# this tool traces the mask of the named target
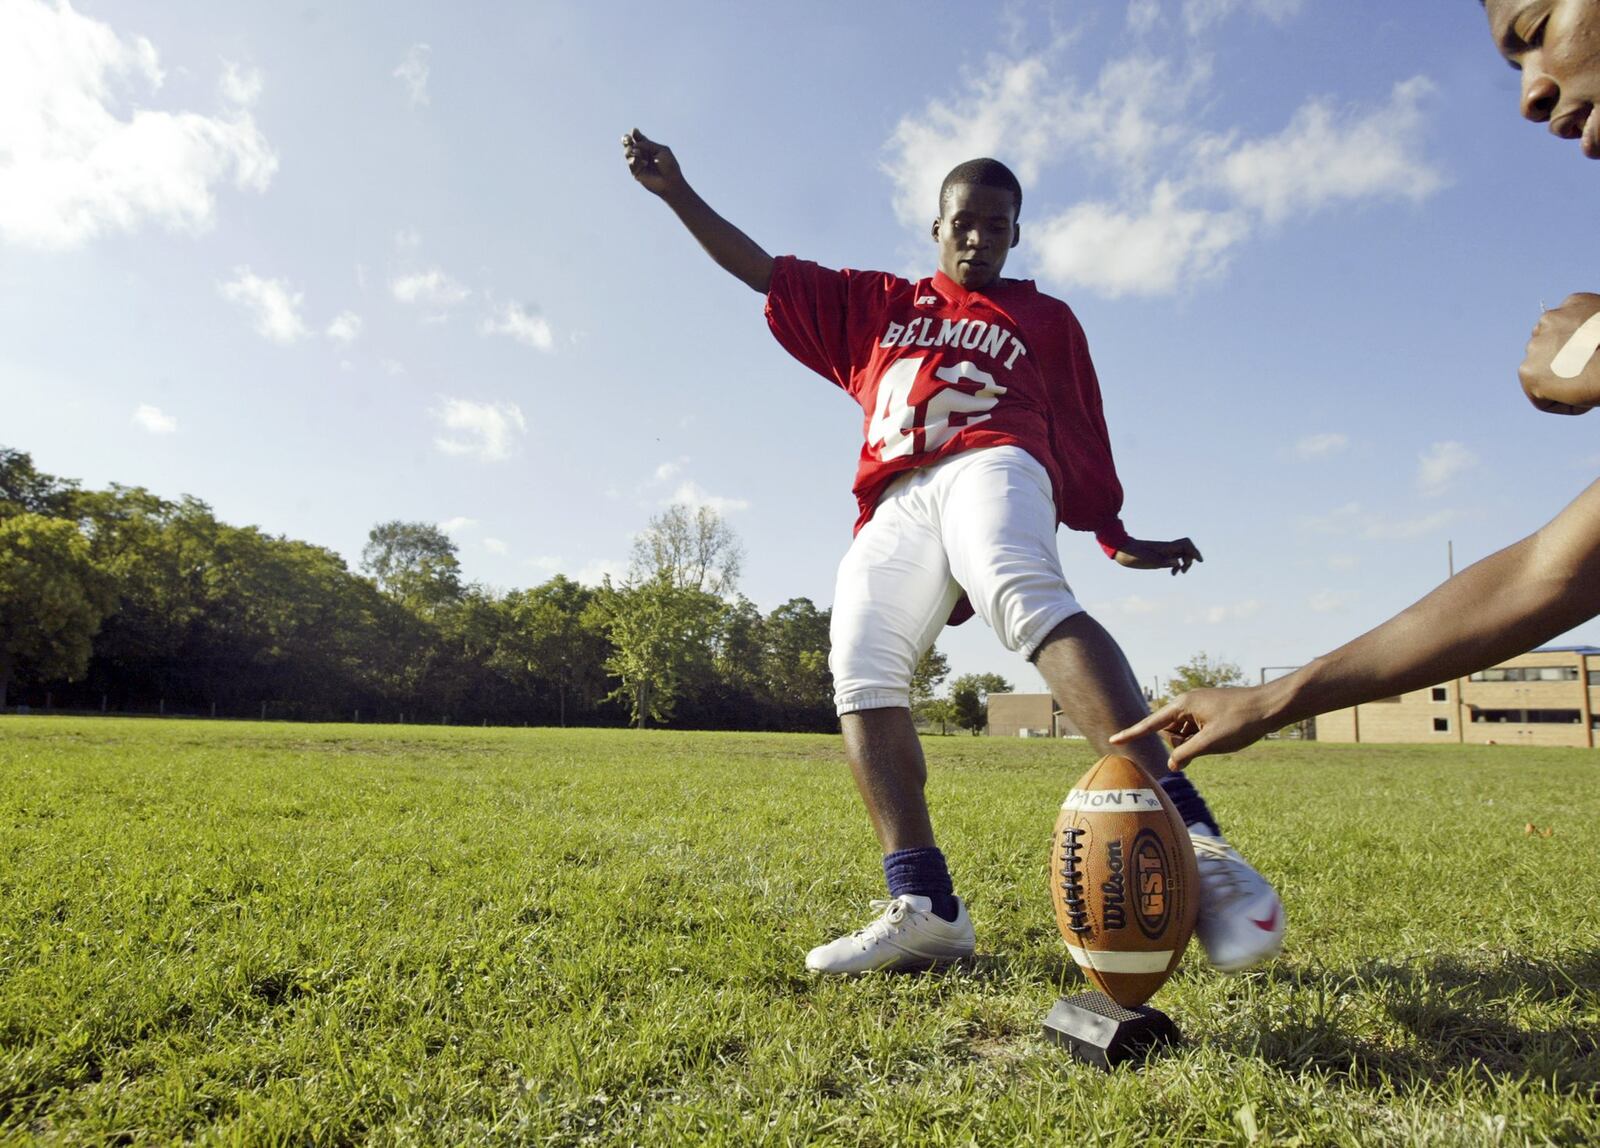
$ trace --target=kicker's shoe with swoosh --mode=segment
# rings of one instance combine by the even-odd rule
[[[1281,950],[1286,921],[1281,900],[1270,884],[1222,837],[1194,833],[1191,828],[1200,881],[1198,916],[1195,929],[1211,965],[1224,972],[1240,972],[1273,957]]]
[[[872,908],[882,913],[866,927],[811,950],[806,957],[806,967],[812,971],[831,974],[854,974],[885,970],[924,968],[969,957],[975,950],[975,935],[965,904],[956,897],[958,912],[954,923],[933,914],[928,897],[905,894],[892,899],[871,901]]]

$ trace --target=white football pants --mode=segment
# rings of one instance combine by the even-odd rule
[[[1056,545],[1056,511],[1049,477],[1044,467],[1021,447],[1005,446],[971,450],[897,478],[884,492],[871,519],[857,535],[839,567],[832,612],[830,660],[838,714],[910,704],[909,687],[916,664],[933,643],[964,590],[978,615],[995,631],[1007,648],[1031,658],[1056,625],[1082,611],[1064,578]]]

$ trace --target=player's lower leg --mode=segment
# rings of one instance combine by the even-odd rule
[[[1185,774],[1170,772],[1165,747],[1155,734],[1125,746],[1111,747],[1109,735],[1141,719],[1149,711],[1130,667],[1114,638],[1088,614],[1080,612],[1057,626],[1036,653],[1035,662],[1062,710],[1100,755],[1116,752],[1135,760],[1160,783],[1191,831],[1200,875],[1200,905],[1196,931],[1212,965],[1225,971],[1240,971],[1275,955],[1281,947],[1285,921],[1280,898],[1267,881],[1222,837],[1215,819],[1198,790]]]
[[[844,715],[841,721],[850,765],[884,855],[884,870],[891,898],[871,903],[881,914],[865,927],[812,950],[807,957],[807,968],[830,974],[922,967],[970,956],[975,946],[973,929],[964,905],[955,895],[943,854],[935,845],[925,797],[926,768],[920,742],[907,708],[882,708]]]

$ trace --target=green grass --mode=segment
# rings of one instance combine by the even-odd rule
[[[95,1142],[682,1144],[1501,1144],[1600,1143],[1600,757],[1578,750],[1278,745],[1195,770],[1230,834],[1279,885],[1291,915],[1287,954],[1265,970],[1229,979],[1207,971],[1197,952],[1156,999],[1189,1038],[1182,1050],[1110,1076],[1077,1065],[1037,1036],[1052,997],[1082,986],[1053,925],[1044,874],[1056,804],[1090,757],[1068,744],[952,738],[928,741],[935,821],[979,930],[979,957],[946,973],[822,982],[802,971],[807,947],[861,922],[882,881],[866,820],[831,737],[9,718],[0,722],[0,1141]]]

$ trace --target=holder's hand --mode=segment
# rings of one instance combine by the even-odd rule
[[[1160,733],[1171,744],[1170,768],[1180,769],[1193,758],[1214,753],[1230,753],[1253,743],[1280,725],[1261,687],[1199,689],[1181,695],[1134,725],[1111,736],[1112,745],[1121,745],[1152,733]]]
[[[1527,346],[1519,377],[1529,400],[1543,412],[1571,415],[1583,414],[1600,403],[1600,322],[1600,294],[1580,293],[1569,296],[1562,304],[1542,315]]]

